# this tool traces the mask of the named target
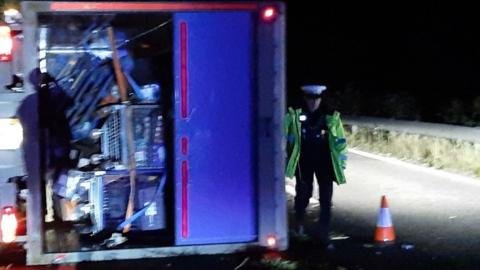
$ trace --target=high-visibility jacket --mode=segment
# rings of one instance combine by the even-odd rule
[[[335,182],[340,185],[346,183],[344,172],[346,165],[347,155],[346,157],[347,149],[347,145],[345,135],[345,133],[339,112],[335,111],[332,115],[327,115],[326,119],[328,130],[328,140],[330,152],[332,160],[333,169],[335,176]],[[285,133],[287,137],[287,160],[285,173],[287,177],[293,177],[299,161],[301,152],[301,126],[300,115],[303,113],[301,109],[288,108],[287,114],[285,118]]]

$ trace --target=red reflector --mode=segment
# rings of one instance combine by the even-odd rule
[[[181,140],[181,151],[182,155],[187,155],[188,151],[188,139],[186,137],[182,137]]]
[[[13,242],[15,240],[16,236],[17,224],[17,220],[15,214],[15,209],[12,207],[4,207],[1,214],[0,219],[0,227],[1,241],[7,243]]]
[[[261,12],[262,20],[266,22],[270,22],[274,21],[277,17],[278,15],[278,11],[276,7],[270,6],[266,6],[268,7],[264,7]]]
[[[180,71],[181,83],[181,118],[186,119],[188,115],[188,93],[187,66],[187,26],[186,22],[180,22],[180,49],[181,53],[180,57],[181,73]]]
[[[181,230],[182,238],[185,239],[188,237],[188,165],[187,161],[183,160],[181,164],[181,168],[182,190],[182,201],[181,206],[182,204],[182,226]]]

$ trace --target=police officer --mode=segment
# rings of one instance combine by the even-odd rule
[[[304,234],[305,212],[312,194],[313,186],[313,177],[315,173],[319,189],[320,210],[316,235],[323,244],[328,245],[328,236],[331,214],[333,187],[333,180],[340,184],[346,183],[344,174],[346,146],[345,136],[338,112],[328,115],[321,105],[322,99],[321,95],[327,88],[323,85],[306,85],[301,87],[303,94],[303,106],[296,110],[289,108],[286,120],[286,129],[288,137],[288,145],[287,149],[289,153],[286,175],[290,177],[295,173],[296,181],[295,213],[297,233]]]

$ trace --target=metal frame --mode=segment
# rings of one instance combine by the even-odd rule
[[[4,183],[11,177],[25,174],[22,161],[23,159],[21,149],[16,149],[14,150],[0,150],[0,184]],[[10,92],[9,90],[3,89],[3,85],[1,85],[0,94],[0,118],[10,118],[16,116],[16,111],[21,101],[26,95],[24,92]],[[16,62],[20,61],[18,55],[22,52],[16,48],[12,53],[13,58],[12,62],[0,62],[0,72],[4,72],[2,76],[10,80],[12,75],[16,73],[13,66],[15,61]],[[17,40],[13,46],[17,46],[22,42]]]
[[[39,147],[29,150],[29,155],[37,157],[32,167],[29,179],[28,217],[27,222],[28,235],[27,246],[27,265],[67,263],[86,261],[164,257],[182,255],[228,253],[240,251],[252,246],[268,246],[267,241],[268,237],[273,236],[277,239],[277,249],[284,250],[288,246],[286,197],[285,193],[283,120],[285,101],[285,8],[281,2],[261,3],[240,3],[202,2],[169,3],[152,2],[148,3],[120,2],[111,3],[105,2],[22,2],[22,13],[24,17],[24,58],[25,75],[28,76],[28,72],[38,66],[38,60],[36,42],[37,14],[43,12],[67,13],[112,11],[113,12],[133,12],[132,7],[136,7],[135,12],[153,12],[242,10],[260,11],[264,6],[275,5],[279,11],[279,15],[274,22],[260,22],[261,18],[257,18],[258,25],[256,35],[257,43],[256,56],[259,62],[256,68],[257,114],[256,119],[257,145],[256,153],[258,162],[257,171],[258,231],[259,235],[258,242],[234,244],[223,244],[125,249],[79,252],[45,253],[43,239],[42,193],[40,165],[40,152]],[[32,85],[25,84],[26,94],[33,93]]]
[[[257,92],[257,134],[258,180],[259,178],[258,195],[259,221],[259,241],[262,246],[268,246],[267,240],[270,235],[277,238],[277,248],[284,251],[288,246],[288,228],[284,170],[285,166],[285,141],[283,133],[284,128],[285,102],[285,18],[285,6],[279,2],[265,4],[265,6],[274,5],[279,11],[279,15],[274,23],[263,23],[257,27],[257,41],[258,45],[257,52],[258,61],[257,72],[258,79]],[[257,18],[259,23],[261,19]]]

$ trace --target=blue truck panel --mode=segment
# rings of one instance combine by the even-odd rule
[[[175,182],[176,191],[175,240],[178,245],[195,244],[244,242],[253,241],[257,238],[257,227],[255,203],[255,186],[254,167],[253,104],[252,100],[254,63],[253,62],[253,19],[250,12],[243,11],[231,12],[176,13],[174,17],[175,123]]]

